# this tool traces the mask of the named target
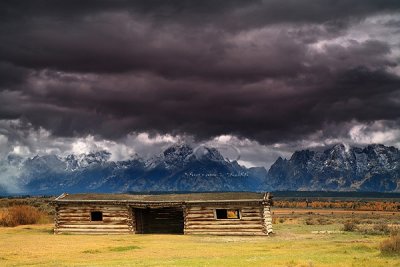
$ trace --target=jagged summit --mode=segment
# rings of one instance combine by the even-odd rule
[[[383,145],[370,145],[364,148],[352,147],[347,147],[342,144],[338,144],[321,152],[315,152],[307,150],[298,151],[294,153],[290,160],[277,160],[271,167],[268,173],[267,183],[267,187],[277,190],[337,190],[384,191],[400,191],[400,154],[399,150],[393,147],[387,147]]]
[[[15,188],[19,188],[20,192],[42,194],[56,194],[64,192],[103,192],[152,191],[244,191],[289,190],[373,191],[386,192],[400,192],[400,153],[397,148],[380,145],[370,145],[363,148],[357,147],[351,147],[339,144],[321,151],[303,150],[294,152],[290,159],[278,158],[268,171],[261,167],[245,168],[236,162],[225,159],[216,148],[201,146],[193,148],[189,145],[182,143],[168,147],[156,156],[146,161],[136,155],[125,161],[110,161],[111,154],[106,151],[100,151],[63,157],[52,155],[37,156],[26,159],[13,155],[0,162],[0,168],[3,173],[11,175],[15,184]]]
[[[72,154],[65,157],[65,161],[67,165],[67,169],[71,170],[75,170],[81,168],[85,168],[91,166],[91,165],[102,164],[106,162],[110,159],[111,155],[111,153],[107,151],[103,150],[101,151],[91,152],[87,154],[81,153],[83,154],[75,155]]]

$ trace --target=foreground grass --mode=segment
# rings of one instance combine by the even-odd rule
[[[123,235],[119,236],[109,235],[52,235],[52,224],[47,225],[23,226],[12,228],[0,228],[0,266],[22,266],[26,265],[35,266],[308,266],[400,266],[400,256],[383,256],[379,250],[379,243],[387,237],[381,236],[368,236],[357,233],[311,234],[312,231],[331,230],[339,230],[343,225],[319,225],[279,224],[275,225],[276,235],[268,237],[227,237],[168,235]]]

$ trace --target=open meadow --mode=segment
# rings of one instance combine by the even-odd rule
[[[15,227],[0,227],[0,266],[165,266],[386,266],[400,266],[400,254],[381,254],[380,243],[389,237],[391,231],[395,231],[400,224],[400,216],[398,212],[393,213],[365,212],[352,213],[336,210],[323,213],[301,209],[274,209],[274,235],[266,237],[195,236],[185,235],[53,235],[53,224],[24,225]],[[344,225],[349,223],[356,227],[343,231]]]

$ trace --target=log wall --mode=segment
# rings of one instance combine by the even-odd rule
[[[56,234],[63,233],[90,234],[123,234],[134,233],[135,223],[134,213],[130,207],[122,205],[112,205],[90,204],[60,204],[56,206],[55,227],[54,231]],[[91,211],[101,211],[103,216],[103,221],[91,221]]]
[[[264,202],[262,204],[258,203],[227,203],[187,204],[182,206],[184,219],[183,226],[183,234],[227,235],[267,235],[272,233],[272,220],[269,202]],[[124,204],[67,203],[64,203],[55,205],[56,211],[54,232],[57,234],[64,233],[87,234],[134,234],[136,230],[135,213],[135,207]],[[240,210],[240,219],[216,219],[215,209],[236,209]],[[103,221],[91,221],[91,211],[101,211],[103,216]],[[156,224],[143,226],[139,233],[152,232],[164,232],[157,228],[158,231],[153,231]],[[153,224],[157,221],[168,217],[161,217],[157,214],[156,219],[148,220],[143,220],[148,224]],[[178,208],[169,208],[153,210],[154,211],[166,213],[169,209],[176,209]],[[170,227],[165,227],[167,233],[172,231],[167,231]],[[173,222],[179,223],[178,219]]]
[[[207,206],[191,205],[186,206],[185,210],[184,233],[189,234],[223,235],[267,235],[272,232],[272,224],[271,215],[269,211],[269,206],[263,206],[259,204],[251,205],[248,204],[244,205],[237,205],[231,204],[229,205],[209,205]],[[239,209],[241,217],[240,219],[216,219],[215,212],[216,209]]]

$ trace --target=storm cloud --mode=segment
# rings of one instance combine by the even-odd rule
[[[4,123],[16,120],[27,126],[26,135],[43,130],[52,138],[86,138],[93,135],[100,139],[121,142],[130,135],[169,136],[179,138],[188,136],[198,142],[206,142],[223,135],[230,135],[236,144],[246,140],[255,146],[274,145],[285,148],[281,153],[304,146],[304,141],[317,146],[337,141],[363,142],[377,140],[365,134],[389,130],[394,131],[394,137],[381,141],[398,145],[396,128],[400,128],[400,1],[365,1],[357,0],[327,1],[295,0],[247,1],[20,1],[3,1],[0,5],[0,118]],[[1,133],[9,140],[15,139],[10,132],[6,132]]]

